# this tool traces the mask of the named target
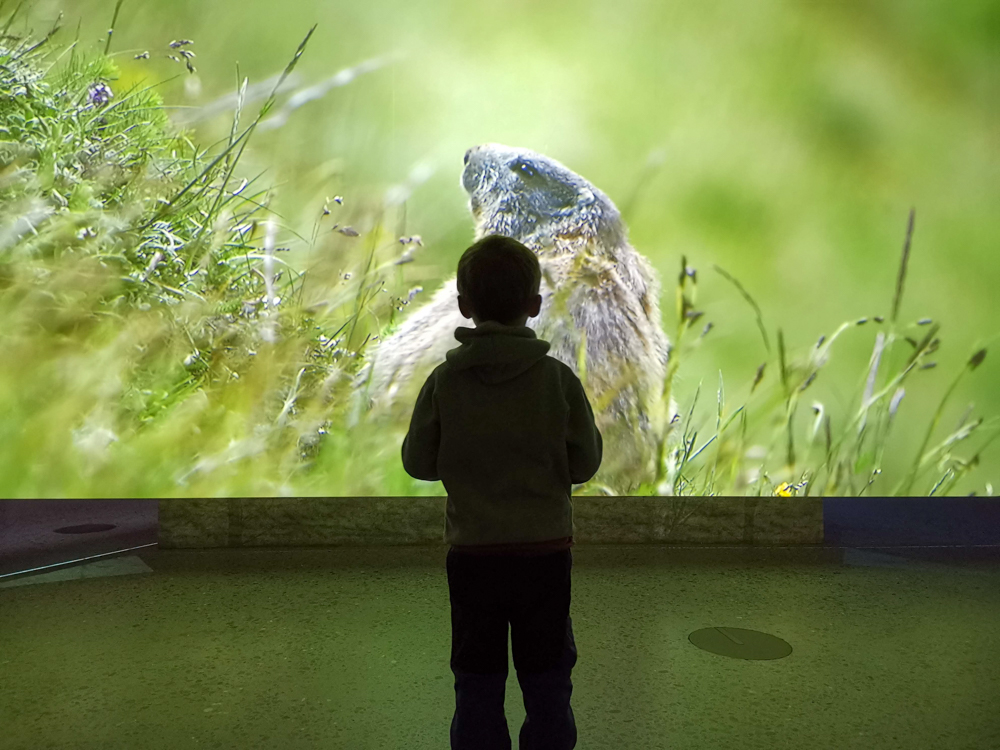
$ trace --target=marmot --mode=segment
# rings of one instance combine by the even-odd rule
[[[461,183],[469,195],[477,240],[492,233],[516,239],[538,255],[543,276],[540,291],[543,300],[540,314],[527,322],[539,338],[551,342],[549,354],[571,367],[583,383],[604,440],[604,462],[592,482],[605,485],[614,492],[625,493],[655,476],[656,450],[668,412],[661,403],[670,345],[662,329],[659,305],[660,284],[653,268],[629,243],[619,211],[604,193],[558,162],[534,151],[487,143],[466,151]],[[453,330],[474,325],[459,310],[455,277],[451,276],[426,304],[407,318],[398,331],[372,349],[355,383],[375,409],[409,408],[429,372],[444,360],[447,351],[458,346]],[[585,340],[586,357],[578,356]]]

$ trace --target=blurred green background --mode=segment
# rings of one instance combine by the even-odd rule
[[[125,0],[110,46],[122,71],[121,88],[141,80],[156,82],[176,121],[194,129],[192,139],[206,145],[228,135],[232,109],[210,118],[200,108],[234,92],[243,75],[254,85],[280,72],[312,24],[319,24],[295,72],[299,89],[369,59],[395,56],[388,63],[294,110],[284,125],[255,133],[240,170],[277,187],[273,205],[285,229],[309,236],[326,198],[339,195],[376,207],[389,191],[417,175],[403,212],[393,214],[400,230],[423,236],[416,262],[403,267],[405,285],[423,284],[426,296],[449,274],[473,235],[459,179],[464,150],[489,141],[530,148],[559,160],[606,192],[625,213],[633,245],[662,273],[664,328],[674,330],[674,286],[682,255],[699,271],[698,307],[715,326],[680,371],[674,393],[683,404],[701,382],[713,394],[722,371],[730,400],[741,404],[766,353],[750,307],[712,267],[715,263],[734,275],[758,302],[771,337],[780,326],[790,351],[803,351],[848,319],[889,314],[909,209],[917,212],[901,323],[929,317],[942,324],[936,368],[919,372],[909,381],[889,460],[910,464],[941,394],[976,349],[990,346],[1000,328],[1000,246],[1000,2],[986,0],[728,1],[691,3],[638,0],[607,2],[420,0],[325,1]],[[870,325],[847,332],[811,391],[811,398],[845,411],[864,377],[875,333]],[[26,26],[43,32],[61,11],[65,16],[62,43],[78,34],[80,48],[101,49],[114,8],[113,0],[34,3]],[[1000,415],[1000,392],[992,350],[984,365],[962,381],[941,421],[949,432],[971,403],[976,415]],[[1000,443],[992,444],[980,469],[956,488],[964,494],[999,481]],[[166,57],[170,40],[193,39],[195,74]]]

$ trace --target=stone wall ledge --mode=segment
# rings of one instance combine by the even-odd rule
[[[285,547],[443,544],[446,497],[396,497],[328,497],[161,499],[159,503],[159,546],[164,549],[246,547]],[[576,544],[632,544],[655,543],[774,545],[815,545],[824,543],[823,498],[739,497],[683,497],[575,496],[573,500]]]

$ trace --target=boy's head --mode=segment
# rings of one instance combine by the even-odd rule
[[[538,316],[542,300],[539,292],[541,277],[540,267],[536,255],[518,241],[501,235],[490,235],[480,240],[467,249],[458,262],[457,281],[459,307],[464,317],[473,319],[477,326],[487,319],[503,324],[523,326],[528,318]]]

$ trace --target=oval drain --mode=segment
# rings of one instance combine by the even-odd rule
[[[748,629],[725,627],[712,627],[695,631],[689,635],[689,641],[698,648],[728,657],[752,660],[767,660],[784,658],[792,653],[792,647],[785,641],[773,635]]]
[[[108,531],[117,527],[111,524],[97,524],[91,523],[72,526],[62,527],[54,530],[54,533],[65,534],[82,534]]]

